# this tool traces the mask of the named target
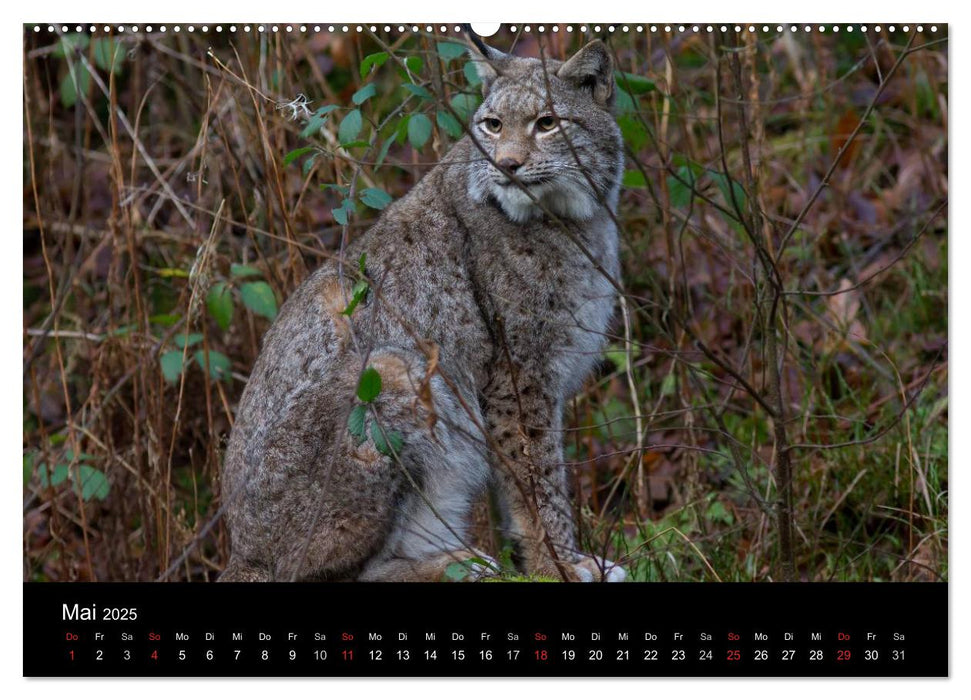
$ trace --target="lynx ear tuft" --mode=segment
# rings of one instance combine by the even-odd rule
[[[562,79],[578,86],[591,89],[594,102],[608,107],[613,103],[614,91],[613,60],[605,44],[599,40],[594,40],[581,49],[561,66],[557,72],[557,76]]]

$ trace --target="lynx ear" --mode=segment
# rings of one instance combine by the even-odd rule
[[[508,55],[485,44],[476,35],[471,35],[475,48],[469,48],[469,55],[482,82],[483,93],[487,92],[492,83],[500,74],[495,64],[508,58]]]
[[[594,101],[601,105],[609,107],[613,103],[614,91],[613,60],[605,44],[599,40],[594,40],[585,46],[561,66],[557,72],[557,76],[562,79],[578,86],[591,89]]]

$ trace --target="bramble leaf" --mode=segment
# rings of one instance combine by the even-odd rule
[[[380,375],[377,370],[372,367],[367,367],[363,372],[360,377],[357,389],[357,396],[363,403],[369,403],[376,399],[382,389],[382,380]]]
[[[408,140],[415,149],[419,149],[426,144],[432,134],[432,124],[428,117],[420,113],[412,115],[408,123]]]
[[[278,312],[276,299],[272,289],[266,282],[261,281],[244,283],[240,288],[241,298],[245,306],[255,313],[271,320],[274,319]]]

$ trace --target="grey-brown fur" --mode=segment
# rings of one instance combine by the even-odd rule
[[[480,556],[464,543],[470,507],[492,483],[503,505],[506,533],[515,540],[524,571],[574,580],[622,580],[624,569],[578,552],[562,451],[562,412],[598,360],[614,306],[615,288],[597,267],[618,278],[617,235],[608,208],[615,208],[622,166],[621,138],[612,114],[613,70],[605,46],[594,41],[565,64],[492,54],[476,61],[484,81],[485,98],[469,128],[482,150],[467,136],[404,197],[389,207],[371,229],[348,247],[341,279],[335,262],[312,274],[288,299],[268,334],[241,401],[225,460],[223,490],[233,554],[221,580],[440,580],[450,563]],[[404,437],[398,461],[379,453],[370,438],[358,446],[346,426],[358,378],[366,364],[377,368],[385,385],[373,407],[379,425]],[[348,321],[340,312],[346,307],[362,252],[372,291]],[[569,121],[542,134],[537,118],[553,114]],[[522,192],[529,189],[540,206]]]

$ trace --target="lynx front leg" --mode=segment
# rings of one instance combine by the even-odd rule
[[[622,581],[626,576],[625,570],[609,561],[581,554],[576,548],[576,532],[562,451],[561,407],[541,391],[538,384],[524,383],[515,387],[511,379],[497,381],[486,396],[485,419],[496,453],[493,457],[494,477],[502,505],[507,533],[516,543],[521,566],[528,573],[549,576],[571,581]]]

